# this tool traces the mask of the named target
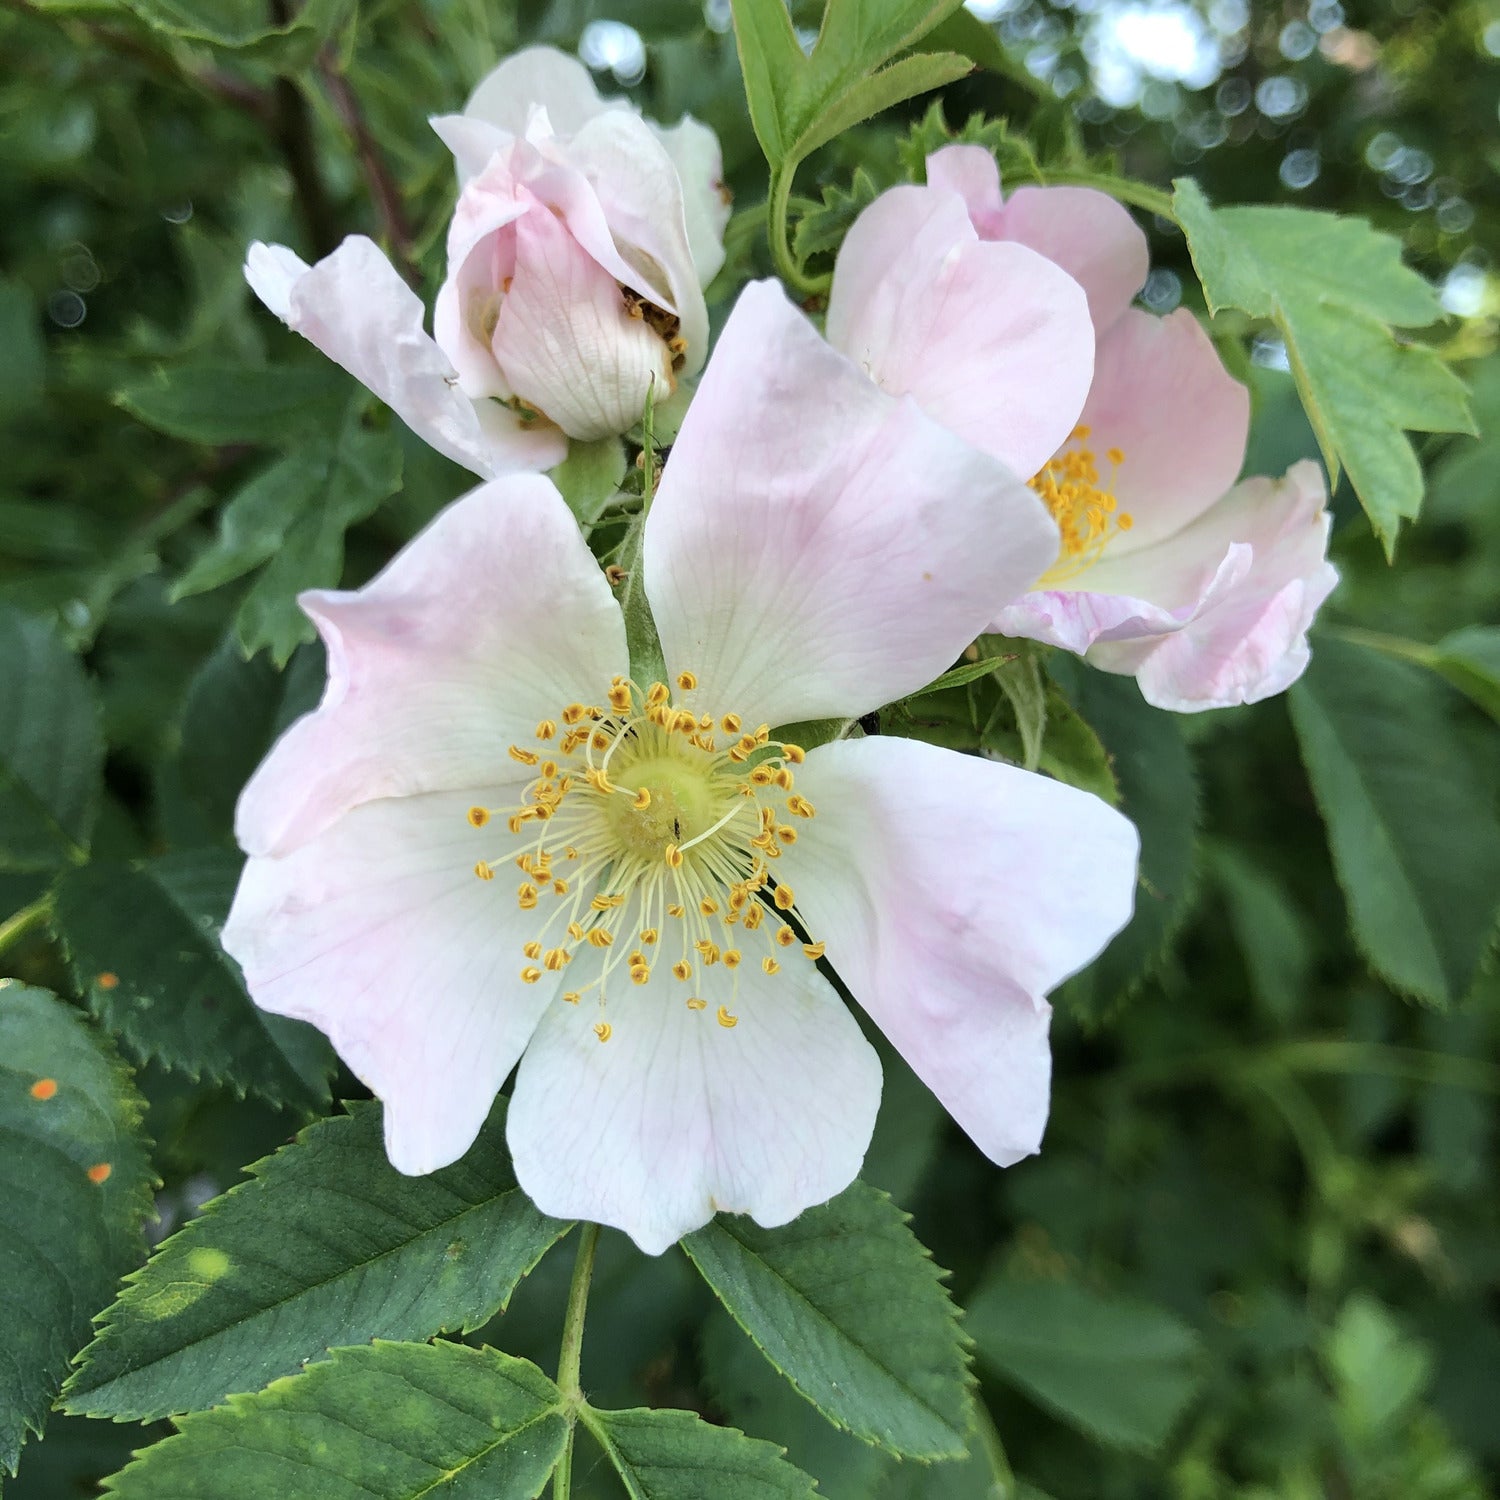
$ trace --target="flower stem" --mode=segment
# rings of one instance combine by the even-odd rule
[[[50,897],[44,895],[0,923],[0,953],[47,919],[51,909]]]
[[[557,1383],[567,1405],[568,1431],[563,1452],[553,1477],[553,1500],[570,1500],[573,1446],[578,1407],[582,1402],[580,1379],[582,1345],[586,1312],[599,1233],[598,1224],[583,1224],[570,1287],[559,1359]]]
[[[1044,168],[1040,179],[1045,186],[1066,185],[1092,187],[1100,190],[1120,201],[1174,222],[1176,218],[1172,195],[1151,185],[1133,180],[1091,171]]]
[[[806,297],[826,294],[831,278],[808,277],[798,265],[792,253],[788,228],[789,199],[797,162],[789,159],[774,169],[767,203],[769,244],[778,275],[796,292]]]

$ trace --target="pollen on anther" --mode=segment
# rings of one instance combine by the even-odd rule
[[[639,788],[633,801],[632,805],[635,810],[642,811],[648,808],[651,802],[651,793],[645,786]]]
[[[676,676],[676,686],[683,691],[691,691],[698,686],[698,679],[692,671],[683,671]]]
[[[692,971],[691,965],[685,960],[680,960],[673,964],[671,971],[676,979],[685,982],[691,977]]]
[[[716,1017],[718,1024],[726,1029],[731,1029],[738,1024],[738,1017],[730,1013],[726,1007],[722,1005],[718,1009]]]
[[[479,861],[474,867],[474,874],[481,880],[488,881],[493,879],[495,873],[493,867],[485,861]]]
[[[726,968],[734,969],[741,963],[741,954],[738,950],[730,948],[723,951],[721,959]]]
[[[536,726],[536,738],[543,741],[552,739],[557,734],[557,724],[551,720],[543,720]]]
[[[768,975],[774,975],[780,971],[780,965],[776,960],[768,955],[762,959],[762,969]]]
[[[789,925],[783,924],[778,930],[775,936],[775,941],[782,947],[791,946],[796,940],[796,933]]]
[[[680,848],[674,844],[668,844],[663,851],[664,862],[671,868],[680,868],[684,861],[684,856]]]
[[[542,978],[542,970],[533,966],[527,966],[520,971],[520,977],[525,984],[534,984]]]
[[[667,906],[667,915],[676,919],[682,919],[685,915],[685,907],[678,903],[673,903]]]
[[[795,905],[795,897],[791,887],[782,884],[777,886],[773,897],[775,905],[782,910],[789,910]]]
[[[701,1011],[707,1008],[707,1002],[701,998],[697,997],[690,997],[686,1002],[688,1009],[695,1011]]]
[[[55,1079],[48,1077],[39,1079],[32,1085],[29,1091],[32,1098],[41,1101],[51,1100],[58,1093],[58,1084]]]
[[[608,1041],[612,1035],[612,1026],[606,1022],[600,1022],[593,1027],[594,1032],[600,1043],[604,1043]]]
[[[485,808],[478,806],[474,806],[468,809],[467,819],[471,826],[478,828],[484,827],[490,821],[490,812]]]
[[[580,992],[565,992],[561,997],[564,1002],[570,1004],[577,1005],[581,998]]]
[[[803,952],[810,960],[817,961],[824,956],[827,947],[822,941],[815,943],[803,944]]]

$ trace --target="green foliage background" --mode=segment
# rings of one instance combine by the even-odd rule
[[[604,1406],[685,1408],[780,1444],[835,1499],[1466,1500],[1491,1493],[1500,1467],[1500,1224],[1496,1134],[1500,848],[1500,300],[1485,274],[1496,247],[1500,10],[1479,0],[1248,4],[1220,79],[1201,88],[1149,78],[1136,104],[1110,108],[1087,89],[1092,7],[1017,0],[990,26],[960,15],[933,42],[985,63],[939,95],[951,128],[983,111],[1010,180],[1119,167],[1157,190],[1190,172],[1215,204],[1286,202],[1367,215],[1464,311],[1415,335],[1472,384],[1480,438],[1417,437],[1428,497],[1389,564],[1346,479],[1336,495],[1339,590],[1323,614],[1309,675],[1284,700],[1182,720],[1144,707],[1132,683],[1031,654],[886,712],[884,729],[1024,758],[1117,798],[1144,833],[1141,915],[1058,999],[1055,1106],[1043,1156],[1000,1174],[981,1159],[893,1056],[867,1179],[905,1208],[964,1309],[978,1383],[967,1457],[930,1466],[890,1459],[859,1413],[915,1398],[879,1387],[879,1331],[837,1300],[861,1268],[717,1227],[655,1261],[605,1236],[584,1355],[583,1387]],[[632,96],[663,121],[690,110],[718,130],[738,210],[711,309],[720,320],[741,281],[772,269],[761,230],[766,181],[724,6],[689,0],[309,0],[9,0],[0,20],[0,971],[40,989],[0,988],[0,1156],[27,1185],[145,1115],[150,1170],[122,1147],[109,1203],[9,1197],[0,1263],[12,1298],[40,1254],[66,1285],[66,1350],[8,1326],[9,1352],[45,1364],[52,1389],[143,1247],[138,1203],[154,1173],[159,1239],[357,1086],[308,1030],[259,1016],[214,940],[238,868],[229,826],[235,793],[279,730],[316,700],[322,666],[290,601],[300,587],[360,582],[469,482],[251,302],[239,269],[249,239],[284,239],[309,255],[366,230],[436,289],[454,183],[425,115],[453,110],[501,53],[537,39],[572,47],[600,17],[636,26],[647,47]],[[335,1343],[436,1332],[555,1368],[570,1254],[499,1169],[441,1174],[388,1264],[447,1309],[382,1326],[356,1299],[306,1348],[257,1343],[257,1385]],[[924,98],[821,145],[789,185],[790,228],[811,275],[861,202],[942,134]],[[1250,472],[1319,452],[1270,325],[1230,305],[1212,329],[1256,396]],[[166,1430],[53,1414],[4,1487],[11,1500],[84,1494]],[[828,1323],[824,1365],[784,1383],[704,1286],[752,1288],[775,1254]],[[504,1385],[521,1425],[552,1433],[555,1391],[491,1355],[432,1371],[428,1397],[464,1442],[457,1392]],[[33,1041],[73,1058],[86,1012],[105,1051],[74,1060],[97,1111],[39,1134],[25,1100]],[[1156,260],[1152,306],[1204,305],[1184,239],[1169,219],[1144,212]],[[597,1439],[631,1455],[636,1493],[656,1494],[651,1429],[620,1411],[598,1414]],[[874,1192],[827,1211],[839,1243],[906,1233]],[[72,1409],[154,1415],[119,1386],[104,1354],[76,1380]],[[201,1224],[256,1218],[249,1197],[326,1159],[307,1155],[270,1166]],[[840,1430],[797,1396],[830,1361],[854,1384]],[[462,1296],[438,1240],[456,1214],[482,1229]],[[47,1404],[12,1396],[0,1373],[0,1460]],[[377,1348],[267,1395],[313,1405]],[[198,1493],[184,1445],[157,1480],[125,1481],[119,1493]],[[715,1494],[771,1460],[747,1444],[719,1454]],[[621,1494],[597,1451],[583,1448],[573,1493]],[[370,1113],[304,1140],[332,1162]],[[1259,108],[1267,80],[1289,80],[1303,102],[1286,116]],[[231,1416],[188,1418],[206,1446]]]

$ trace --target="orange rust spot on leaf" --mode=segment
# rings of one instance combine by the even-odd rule
[[[103,971],[96,978],[97,987],[107,990],[112,990],[118,986],[120,982],[118,975],[110,971]]]
[[[102,1162],[89,1167],[86,1174],[90,1181],[97,1185],[104,1183],[112,1173],[112,1165],[107,1162]]]
[[[43,1101],[49,1100],[55,1096],[58,1091],[58,1084],[56,1080],[51,1078],[41,1078],[31,1086],[30,1093],[33,1098]]]

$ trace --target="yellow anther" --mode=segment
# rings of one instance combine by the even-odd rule
[[[508,749],[508,753],[512,759],[529,766],[534,766],[538,764],[540,758],[536,752],[512,744]]]
[[[695,1011],[701,1011],[707,1008],[707,1002],[699,997],[691,997],[686,1002],[688,1009]]]
[[[659,682],[653,682],[648,689],[645,702],[648,709],[660,707],[668,702],[670,698],[670,691],[666,684]]]
[[[646,960],[644,954],[638,949],[632,951],[628,957],[628,963],[631,967],[645,964]]]
[[[757,745],[765,745],[769,740],[771,729],[770,724],[762,723],[754,732],[754,738]]]
[[[542,720],[536,727],[535,736],[538,740],[545,741],[554,738],[557,733],[557,725],[555,721],[549,720]]]
[[[590,906],[593,911],[605,912],[611,909],[613,903],[608,895],[596,894],[591,900]]]
[[[755,786],[769,786],[775,779],[776,774],[774,769],[767,765],[761,765],[752,769],[748,779]]]
[[[793,772],[783,765],[775,773],[775,780],[780,789],[791,792],[794,782]]]
[[[1133,516],[1129,513],[1122,512],[1116,518],[1116,524],[1119,530],[1124,531],[1130,531],[1133,527]]]
[[[637,985],[643,985],[649,982],[651,971],[648,965],[638,964],[631,967],[629,971],[632,982]]]
[[[1117,447],[1111,447],[1106,452],[1106,458],[1112,465],[1117,467],[1124,462],[1125,456],[1123,450]]]
[[[673,918],[680,919],[684,917],[685,913],[685,908],[682,904],[676,903],[668,904],[667,911],[668,916]]]
[[[601,928],[592,928],[587,935],[587,940],[591,946],[598,948],[605,948],[613,945],[613,936],[608,930]]]
[[[680,960],[673,964],[671,971],[676,979],[686,982],[691,976],[692,972],[691,965],[685,960]]]
[[[716,1014],[717,1023],[726,1029],[731,1029],[738,1024],[738,1018],[729,1012],[725,1006],[721,1005]]]
[[[789,743],[784,743],[781,748],[781,752],[784,759],[791,764],[802,764],[806,758],[806,752],[802,747]]]
[[[775,940],[780,946],[787,947],[796,941],[796,932],[788,925],[784,924],[776,931]]]
[[[683,691],[691,691],[698,686],[698,680],[695,674],[690,671],[683,671],[678,674],[675,680],[678,688]]]
[[[649,789],[643,786],[637,790],[632,805],[636,811],[645,811],[651,804],[651,795]]]
[[[533,984],[539,981],[542,976],[542,971],[534,966],[527,966],[520,971],[520,976],[523,982],[527,984]]]
[[[565,966],[571,959],[571,954],[564,948],[554,948],[547,951],[543,960],[544,967],[549,971],[556,972]]]
[[[518,903],[521,909],[526,910],[534,909],[538,903],[539,894],[535,886],[524,882],[518,889]]]
[[[648,946],[653,945],[658,942],[659,936],[658,930],[653,928],[643,929],[640,933],[640,939],[642,943]]]
[[[825,943],[821,942],[803,944],[803,952],[810,960],[817,961],[824,956],[826,949]]]
[[[540,769],[541,776],[549,781],[558,775],[558,766],[556,762],[551,760],[542,762]]]
[[[592,730],[590,738],[591,747],[597,751],[603,752],[609,749],[611,742],[610,738],[603,730]]]
[[[467,813],[467,819],[471,826],[478,828],[484,827],[490,819],[490,812],[485,808],[478,806],[472,806]]]
[[[523,952],[526,957],[535,960],[540,958],[542,951],[541,944],[537,941],[533,940],[523,945]]]
[[[581,924],[576,921],[572,921],[568,925],[566,929],[570,937],[576,941],[584,939],[585,934],[585,930]]]
[[[579,851],[575,848],[571,846],[567,846],[564,851],[564,857],[569,860],[577,860],[580,856]]]
[[[725,734],[736,735],[741,731],[742,722],[739,716],[731,712],[722,716],[719,722],[721,728]]]
[[[608,698],[611,708],[620,714],[628,714],[632,705],[631,691],[628,684],[621,682],[617,682],[609,689]]]
[[[552,884],[552,888],[554,893],[559,896],[568,894],[570,888],[568,882],[562,879],[555,879]]]
[[[675,869],[679,868],[683,865],[684,856],[680,848],[674,844],[670,844],[665,847],[663,854],[664,861],[668,867]]]
[[[566,1003],[577,1005],[581,998],[580,992],[565,992],[561,998]]]
[[[1080,443],[1088,440],[1091,435],[1092,430],[1090,426],[1086,425],[1078,425],[1073,430],[1071,434],[1071,438]]]
[[[774,975],[778,973],[780,969],[779,963],[769,955],[762,959],[762,969],[768,975]]]
[[[776,828],[775,833],[777,838],[783,843],[789,845],[793,844],[797,841],[798,835],[796,829],[789,825],[781,825]]]
[[[776,907],[782,910],[789,910],[795,905],[795,897],[791,887],[784,884],[778,884],[773,897]]]
[[[740,964],[742,955],[739,950],[731,948],[723,951],[721,958],[726,968],[735,969]]]
[[[701,955],[706,966],[711,966],[719,962],[721,955],[721,951],[718,945],[709,940],[699,940],[694,946]]]
[[[756,930],[764,921],[765,908],[757,904],[749,907],[744,916],[743,925],[748,930]]]
[[[611,908],[618,908],[624,905],[627,899],[626,895],[622,893],[615,893],[608,897]]]
[[[795,816],[806,819],[814,817],[816,811],[812,804],[799,794],[794,793],[786,802],[787,809]]]
[[[600,1022],[593,1027],[594,1032],[600,1043],[604,1043],[608,1041],[612,1035],[612,1026],[606,1022]]]
[[[702,915],[707,916],[715,915],[719,910],[719,906],[717,902],[711,898],[706,897],[699,902],[699,909]]]
[[[479,879],[487,881],[494,879],[494,870],[492,866],[486,862],[480,861],[474,867],[474,873]]]

